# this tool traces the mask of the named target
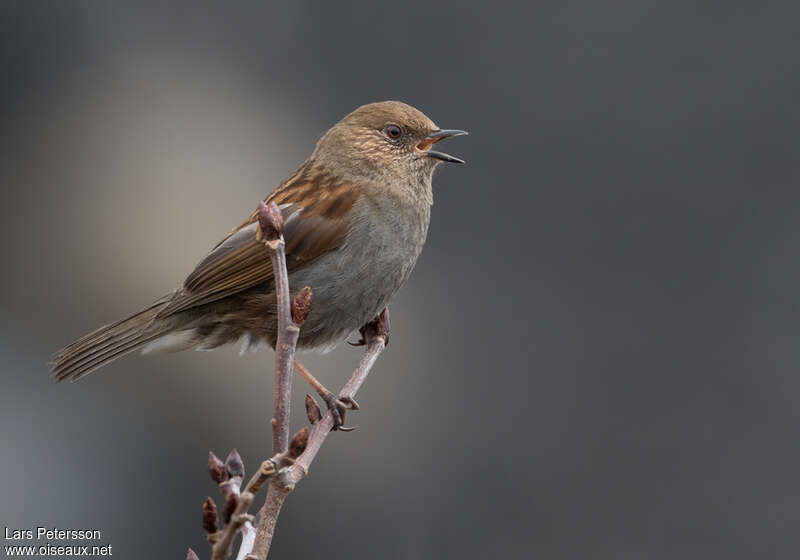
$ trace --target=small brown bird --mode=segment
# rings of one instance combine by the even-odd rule
[[[432,202],[432,174],[440,162],[464,163],[458,158],[430,149],[438,141],[467,132],[441,129],[419,110],[396,100],[363,105],[342,119],[321,138],[311,156],[264,201],[277,203],[283,215],[290,288],[292,295],[307,285],[313,289],[313,307],[300,332],[298,348],[329,349],[344,340],[350,333],[377,317],[411,273],[426,238]],[[258,218],[254,213],[226,237],[195,267],[180,289],[160,299],[137,314],[94,331],[54,354],[51,371],[55,380],[77,380],[117,358],[140,348],[143,353],[161,350],[173,351],[191,348],[209,350],[241,339],[244,349],[265,342],[274,348],[276,337],[276,299],[270,259],[256,236]]]

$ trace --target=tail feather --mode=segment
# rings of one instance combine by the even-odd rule
[[[169,327],[165,324],[162,328],[154,321],[159,312],[168,303],[162,299],[137,314],[112,324],[104,326],[72,343],[55,354],[51,362],[52,377],[58,382],[65,380],[75,381],[108,363],[141,347],[164,334]]]
[[[53,363],[57,363],[63,370],[71,366],[77,362],[83,361],[87,358],[96,355],[111,346],[117,346],[140,334],[140,329],[130,329],[112,334],[108,331],[102,336],[98,338],[75,343],[67,348],[77,348],[80,346],[81,350],[77,351],[72,351],[65,349],[59,352],[53,359]]]
[[[124,340],[121,340],[100,353],[83,357],[78,361],[68,365],[59,370],[57,375],[55,374],[57,381],[68,379],[75,381],[119,357],[137,349],[138,347],[147,342],[147,340],[142,341],[140,335],[136,335]]]

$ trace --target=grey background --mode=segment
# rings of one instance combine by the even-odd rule
[[[438,171],[430,239],[410,281],[393,304],[393,340],[359,397],[363,410],[350,416],[358,432],[333,435],[280,517],[274,558],[796,558],[800,542],[799,375],[800,198],[797,160],[800,33],[797,2],[559,1],[528,4],[436,3],[235,3],[222,7],[103,2],[1,2],[0,161],[2,252],[0,339],[0,525],[17,528],[39,525],[100,529],[118,558],[183,558],[189,544],[207,557],[199,506],[215,490],[204,469],[206,452],[239,448],[251,473],[270,448],[271,350],[239,358],[236,350],[127,358],[75,385],[52,385],[45,364],[53,351],[95,327],[133,312],[178,285],[199,258],[307,156],[321,132],[359,104],[394,97],[418,106],[441,126],[468,129],[472,135],[447,143],[468,165]],[[341,385],[360,355],[344,346],[326,356],[310,355],[307,365],[330,385]],[[303,391],[298,378],[294,406],[299,414]]]

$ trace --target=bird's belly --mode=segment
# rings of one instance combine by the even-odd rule
[[[373,243],[365,247],[347,246],[327,254],[315,261],[314,265],[290,274],[290,290],[294,294],[305,286],[310,286],[313,294],[312,309],[300,332],[298,346],[329,349],[341,342],[351,333],[373,319],[384,308],[406,280],[416,260],[416,254],[392,249],[379,243]]]
[[[408,215],[395,208],[381,211],[382,220],[358,221],[342,245],[311,262],[293,266],[289,278],[291,294],[295,294],[308,285],[313,293],[311,310],[300,330],[298,348],[329,350],[343,341],[349,335],[376,317],[387,305],[409,276],[421,251],[427,231],[429,211]],[[204,346],[210,348],[238,340],[245,342],[244,347],[257,347],[259,342],[264,341],[272,347],[276,341],[276,312],[274,286],[270,283],[248,289],[221,302],[208,305],[213,307],[214,322],[204,327],[210,334],[206,336]]]

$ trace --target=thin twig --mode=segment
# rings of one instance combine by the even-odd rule
[[[266,462],[251,480],[244,492],[240,491],[245,472],[244,464],[237,450],[233,449],[228,455],[224,463],[213,452],[209,452],[208,469],[211,478],[216,482],[225,500],[223,508],[219,511],[213,499],[208,496],[203,505],[203,526],[212,549],[212,560],[220,560],[229,558],[232,551],[232,544],[238,530],[242,533],[242,539],[237,559],[241,560],[252,551],[256,532],[252,522],[253,517],[247,513],[255,494],[263,483],[262,477],[271,476]],[[186,559],[197,559],[196,554],[190,548]],[[219,519],[220,515],[224,527],[220,530]],[[307,432],[303,436],[307,441]]]
[[[321,421],[317,422],[313,428],[305,451],[288,471],[285,476],[286,483],[292,486],[306,475],[311,464],[325,440],[330,433],[334,423],[333,415],[328,411]],[[339,393],[339,398],[354,398],[370,371],[375,362],[386,346],[386,340],[384,335],[375,333],[367,341],[365,354],[351,377]]]
[[[236,534],[245,522],[251,522],[253,517],[247,513],[249,508],[252,503],[254,495],[246,492],[237,496],[237,504],[229,523],[223,529],[219,538],[212,548],[212,560],[227,560],[231,554],[233,540]]]
[[[271,545],[277,519],[287,495],[293,490],[297,482],[306,476],[310,466],[335,423],[332,414],[329,410],[323,418],[315,423],[304,451],[290,467],[281,470],[271,481],[266,500],[260,511],[255,545],[247,560],[265,560]],[[366,344],[366,352],[356,369],[339,394],[339,398],[354,398],[381,352],[384,350],[388,336],[388,312],[384,311],[378,320],[366,326],[362,331]]]
[[[249,555],[253,548],[255,542],[256,530],[250,521],[246,521],[241,527],[242,539],[236,560],[244,560],[248,554]]]
[[[245,469],[237,452],[232,451],[224,464],[213,453],[209,453],[209,471],[227,499],[222,513],[223,521],[228,521],[222,530],[217,528],[217,507],[209,497],[204,508],[204,522],[212,547],[212,560],[226,560],[231,554],[233,541],[237,531],[242,531],[242,541],[236,560],[265,560],[273,538],[277,519],[287,496],[307,473],[311,464],[334,425],[334,419],[330,409],[323,417],[313,398],[307,395],[306,411],[313,428],[310,434],[307,428],[300,429],[289,443],[290,398],[294,356],[300,328],[311,308],[311,289],[306,287],[291,301],[285,255],[285,244],[282,235],[282,214],[274,203],[267,207],[262,201],[257,212],[260,228],[257,235],[264,243],[271,258],[277,301],[278,327],[276,344],[273,429],[273,457],[265,461],[247,483],[244,491],[240,491]],[[352,401],[377,359],[388,343],[388,310],[385,309],[378,318],[361,329],[366,351],[357,368],[339,393],[339,400]],[[257,526],[252,527],[252,516],[247,513],[255,494],[269,481],[268,491]],[[197,558],[190,548],[187,558]]]
[[[243,560],[251,554],[256,538],[256,530],[252,523],[253,517],[247,512],[255,496],[265,482],[273,478],[278,471],[292,465],[305,450],[309,437],[309,429],[304,427],[295,434],[289,443],[287,451],[263,462],[258,471],[253,475],[242,492],[241,487],[244,475],[244,465],[239,454],[235,449],[231,451],[224,464],[213,453],[209,453],[208,468],[212,479],[218,482],[219,488],[225,498],[225,503],[221,512],[209,496],[203,504],[203,526],[212,547],[212,560],[228,559],[232,551],[232,544],[238,530],[243,534],[236,560]],[[218,518],[221,513],[223,528],[219,528]]]
[[[270,477],[274,475],[277,469],[276,467],[276,463],[272,458],[264,461],[257,472],[253,476],[245,487],[245,491],[250,492],[255,495],[257,494],[262,486]]]
[[[259,233],[270,255],[277,299],[277,337],[275,349],[274,415],[272,420],[273,434],[273,455],[285,453],[288,447],[291,391],[294,354],[300,330],[291,318],[291,301],[285,255],[285,243],[282,235],[283,221],[281,211],[275,203],[270,203],[268,208],[262,201],[258,207]]]

